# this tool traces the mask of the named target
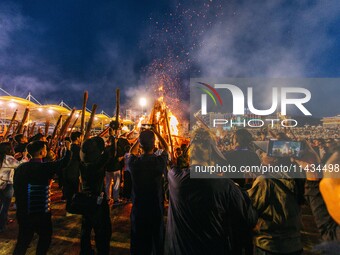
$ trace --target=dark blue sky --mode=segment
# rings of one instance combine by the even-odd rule
[[[297,1],[293,4],[288,1],[226,1],[216,0],[194,1],[71,1],[10,1],[2,0],[0,6],[0,85],[13,95],[25,97],[29,91],[42,103],[59,103],[62,99],[71,106],[80,107],[84,89],[89,91],[89,105],[94,103],[111,115],[114,107],[114,91],[118,86],[122,91],[122,102],[126,107],[137,107],[135,99],[144,94],[151,97],[159,83],[163,82],[169,98],[188,99],[188,91],[189,77],[338,77],[340,72],[340,3],[336,1]],[[330,104],[334,98],[335,105],[340,91],[340,86],[338,90],[331,89]],[[186,108],[183,102],[182,109]]]

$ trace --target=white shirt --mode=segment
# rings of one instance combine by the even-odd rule
[[[0,182],[2,181],[6,181],[8,185],[9,184],[13,184],[14,169],[18,167],[21,163],[27,162],[28,160],[26,157],[24,158],[20,161],[16,160],[13,156],[7,155],[6,155],[1,168],[0,169]]]

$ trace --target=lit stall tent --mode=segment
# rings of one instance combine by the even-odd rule
[[[6,135],[15,134],[18,130],[18,126],[23,125],[19,133],[24,133],[28,136],[32,135],[38,132],[40,132],[46,135],[52,134],[55,126],[59,118],[61,118],[60,123],[60,128],[72,112],[72,108],[67,105],[62,100],[60,104],[49,104],[43,105],[30,94],[29,94],[27,98],[21,98],[7,94],[4,96],[0,96],[0,137],[4,137]],[[98,134],[108,127],[110,122],[116,119],[111,117],[103,111],[100,113],[95,115],[92,127],[92,135]],[[69,134],[73,131],[80,130],[81,120],[81,110],[75,110],[65,134]],[[123,126],[131,126],[135,123],[125,119],[121,119]],[[91,115],[91,111],[86,108],[85,117],[85,123],[87,123]]]

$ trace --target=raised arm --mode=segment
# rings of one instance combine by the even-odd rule
[[[130,154],[134,155],[138,155],[139,144],[140,146],[138,139],[137,139],[130,149]]]
[[[156,131],[158,130],[152,130],[155,134],[160,142],[162,147],[165,151],[169,153],[169,149],[168,145],[164,139],[159,133],[159,132]]]
[[[63,168],[66,167],[69,162],[71,158],[72,153],[71,152],[71,146],[70,142],[66,141],[65,140],[65,145],[66,151],[65,155],[60,159],[52,162],[47,162],[43,164],[49,165],[48,166],[51,170],[52,171],[57,172],[55,171],[59,171]]]

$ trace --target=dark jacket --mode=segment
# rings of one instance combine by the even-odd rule
[[[236,166],[238,173],[235,175],[238,175],[237,178],[233,178],[234,181],[239,184],[241,188],[250,188],[249,183],[247,186],[246,184],[251,177],[250,175],[242,174],[244,176],[241,176],[240,171],[241,167],[250,166],[260,166],[261,164],[260,160],[257,154],[254,152],[248,149],[238,149],[231,151],[227,152],[225,156],[227,161],[225,164],[226,165]],[[228,177],[232,175],[228,173]]]
[[[297,194],[297,185],[293,179],[275,179],[267,178],[264,176],[260,176],[254,181],[252,188],[248,192],[249,196],[252,201],[253,206],[257,209],[259,216],[259,220],[256,234],[255,235],[254,244],[261,249],[273,252],[281,253],[283,252],[288,253],[303,250],[300,233],[301,227],[301,222],[300,207]]]
[[[63,176],[65,181],[68,182],[77,183],[79,182],[79,178],[80,158],[80,154],[79,156],[80,150],[80,146],[75,144],[72,144],[71,147],[72,155],[71,159],[65,169],[63,169]]]
[[[305,184],[305,196],[308,203],[311,209],[318,229],[321,235],[323,240],[328,241],[340,240],[340,227],[331,217],[328,212],[325,204],[319,189],[319,181],[309,181],[307,180]]]
[[[71,155],[71,151],[67,151],[65,155],[62,159],[52,162],[45,162],[33,160],[22,164],[15,170],[14,177],[14,189],[16,197],[17,213],[17,217],[26,216],[32,213],[45,213],[50,212],[50,185],[50,181],[53,177],[55,173],[60,172],[62,168],[66,166],[69,161]]]
[[[127,139],[123,138],[118,138],[118,139],[111,148],[112,152],[116,155],[115,156],[110,158],[105,167],[106,171],[109,172],[121,171],[124,167],[124,159],[120,159],[119,161],[119,158],[124,156],[128,151],[127,150],[127,146],[129,146],[130,145]],[[114,148],[117,147],[117,149]]]
[[[80,165],[80,171],[82,182],[82,190],[86,192],[90,192],[95,195],[100,195],[101,192],[104,192],[103,184],[105,175],[105,169],[104,167],[109,159],[110,149],[107,149],[105,153],[100,156],[100,158],[96,160],[96,162],[91,163],[87,163],[81,162]]]
[[[154,154],[144,154],[140,156],[136,156],[131,154],[128,159],[128,165],[132,180],[132,198],[133,206],[132,211],[135,212],[137,211],[143,214],[147,214],[151,211],[156,210],[163,211],[163,201],[162,176],[166,169],[167,160],[168,156],[166,152],[162,151],[164,152],[158,156]]]
[[[165,250],[170,254],[236,254],[231,251],[235,250],[233,238],[233,227],[236,226],[245,231],[249,230],[256,224],[257,220],[256,212],[252,208],[246,201],[240,189],[235,183],[228,179],[196,179],[190,178],[190,169],[185,169],[173,168],[168,174],[170,196],[167,227],[167,238],[169,246]]]

